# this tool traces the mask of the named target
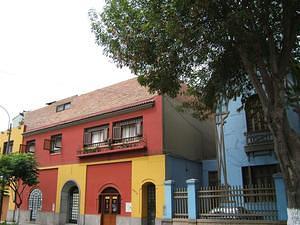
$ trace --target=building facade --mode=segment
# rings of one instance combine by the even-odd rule
[[[0,155],[5,154],[7,154],[19,152],[20,146],[23,142],[23,137],[22,135],[24,131],[23,119],[23,115],[20,115],[13,118],[11,132],[9,129],[4,131],[0,131]],[[2,212],[0,221],[2,221],[6,220],[8,210],[13,210],[14,208],[13,197],[12,199],[13,194],[11,190],[9,193],[3,196],[1,194],[0,199],[2,203],[1,212]],[[1,197],[3,197],[2,201]],[[9,147],[8,145],[9,142]]]
[[[149,94],[147,90],[139,85],[136,79],[132,79],[111,86],[78,96],[74,96],[55,102],[50,103],[45,107],[26,113],[25,118],[26,129],[23,135],[23,150],[36,156],[39,166],[39,185],[26,190],[23,196],[23,202],[20,219],[22,224],[34,222],[40,224],[102,224],[106,225],[123,224],[145,224],[149,225],[160,224],[164,213],[164,180],[173,180],[179,185],[191,178],[202,179],[203,173],[201,161],[215,158],[214,127],[214,120],[200,121],[185,112],[179,112],[177,108],[178,100],[155,94]],[[8,211],[8,217],[12,216],[12,211]]]
[[[224,140],[226,160],[227,174],[228,183],[232,185],[248,185],[252,184],[256,185],[272,183],[272,175],[280,172],[280,170],[274,150],[274,144],[273,137],[266,124],[261,106],[257,95],[252,95],[247,101],[243,110],[237,110],[240,108],[241,104],[240,100],[229,102],[228,109],[229,114],[224,125]],[[291,110],[287,112],[291,125],[296,132],[300,133],[300,118]]]

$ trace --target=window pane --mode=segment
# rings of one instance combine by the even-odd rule
[[[70,108],[71,107],[71,103],[66,103],[64,106],[64,108],[65,110]]]
[[[56,111],[59,112],[64,110],[64,106],[63,105],[59,105],[58,107],[57,105]]]
[[[92,144],[101,142],[101,135],[100,131],[96,131],[98,132],[92,132]]]
[[[54,135],[56,136],[52,136],[51,139],[51,152],[57,152],[61,150],[62,142],[62,136],[60,135]]]
[[[137,136],[136,129],[136,124],[132,124],[128,125],[122,126],[122,138],[126,138],[133,137]]]

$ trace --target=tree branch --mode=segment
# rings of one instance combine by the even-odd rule
[[[268,108],[268,97],[265,92],[262,85],[257,76],[257,74],[255,70],[253,69],[253,65],[250,64],[252,64],[249,60],[246,53],[245,53],[241,47],[237,47],[240,54],[240,56],[246,71],[249,77],[249,78],[253,85],[260,99],[263,106]]]
[[[291,55],[296,41],[296,36],[300,21],[298,16],[296,14],[295,6],[293,5],[289,5],[289,1],[283,1],[283,19],[282,23],[283,27],[283,39],[282,50],[280,55],[279,66],[279,70],[278,74],[279,78],[283,78],[285,77],[287,72],[286,70],[290,62]]]

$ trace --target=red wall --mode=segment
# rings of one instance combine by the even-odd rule
[[[131,202],[131,162],[125,162],[121,163],[106,164],[89,166],[87,168],[86,200],[86,204],[85,208],[86,210],[86,214],[98,214],[98,198],[101,191],[107,187],[112,187],[116,188],[121,196],[121,215],[126,216],[130,216],[130,213],[125,213],[125,202]]]
[[[48,169],[50,170],[45,170],[39,171],[39,179],[40,183],[35,187],[31,187],[27,188],[26,189],[23,194],[23,204],[21,205],[21,209],[28,210],[28,200],[30,192],[35,188],[39,188],[41,190],[42,194],[42,211],[52,211],[52,204],[56,202],[57,181],[57,169]]]
[[[113,159],[133,157],[141,155],[145,155],[162,154],[162,144],[163,140],[162,133],[162,99],[160,95],[155,98],[155,104],[153,108],[148,109],[113,117],[70,127],[35,135],[32,135],[24,138],[24,143],[30,140],[36,140],[36,156],[40,166],[50,166],[83,162],[92,161],[97,161]],[[132,153],[123,153],[107,155],[96,156],[80,160],[76,155],[78,150],[81,150],[83,146],[83,137],[84,129],[87,128],[106,124],[110,124],[110,128],[114,122],[141,116],[143,117],[143,126],[144,136],[147,142],[147,152],[143,151]],[[62,151],[58,154],[50,154],[49,151],[43,150],[44,139],[50,139],[51,135],[59,134],[62,133]]]

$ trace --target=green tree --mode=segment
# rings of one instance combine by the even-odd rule
[[[127,66],[138,76],[138,80],[143,86],[148,86],[150,91],[157,91],[174,97],[178,92],[182,82],[188,84],[190,93],[197,97],[189,106],[196,108],[202,114],[209,109],[214,111],[220,98],[234,99],[241,95],[242,103],[255,91],[258,95],[270,130],[275,138],[275,151],[279,161],[287,189],[288,200],[289,224],[293,224],[293,215],[300,215],[300,137],[292,128],[288,122],[287,111],[291,107],[299,113],[300,88],[299,87],[300,75],[299,71],[300,53],[300,0],[183,0],[108,0],[101,15],[94,10],[90,11],[91,26],[96,38],[96,43],[104,47],[104,53],[120,66]]]
[[[13,201],[15,204],[18,211],[23,202],[22,195],[26,187],[35,185],[39,183],[38,178],[38,174],[37,163],[34,157],[35,156],[31,154],[19,153],[3,155],[0,158],[0,175],[2,179],[2,183],[9,187],[14,193],[14,197]],[[19,223],[19,218],[18,221]]]

